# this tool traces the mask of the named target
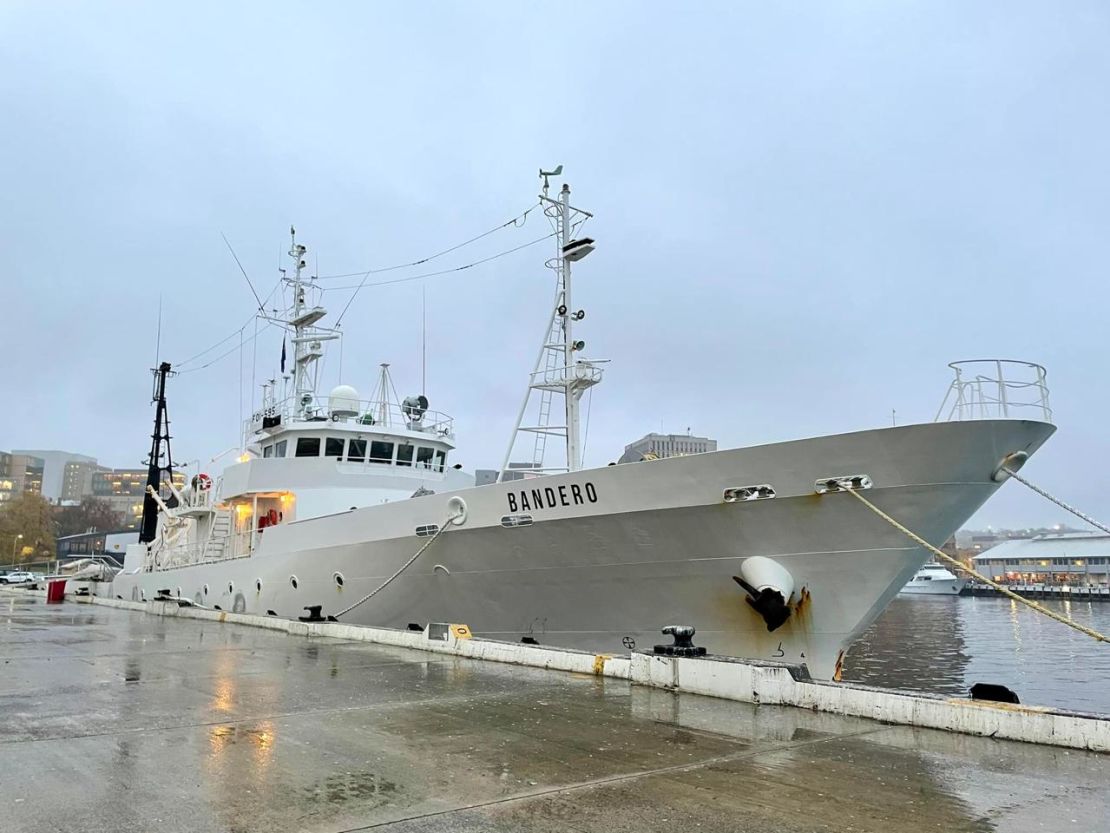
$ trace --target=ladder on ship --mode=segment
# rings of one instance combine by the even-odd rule
[[[215,516],[202,556],[202,560],[219,560],[227,557],[228,544],[232,536],[232,521],[230,513],[220,512]]]

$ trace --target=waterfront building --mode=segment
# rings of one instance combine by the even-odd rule
[[[713,452],[717,450],[717,440],[694,436],[688,432],[687,434],[666,434],[650,433],[638,440],[626,446],[624,452],[618,462],[622,463],[637,462],[646,458],[663,458],[693,454]]]
[[[105,501],[112,509],[123,517],[123,526],[128,529],[136,529],[141,518],[143,501],[148,475],[147,468],[125,469],[99,468],[90,477],[90,494],[95,498]],[[184,473],[175,470],[173,481],[176,488],[183,489],[185,485]]]
[[[67,463],[80,462],[96,465],[96,459],[88,456],[60,450],[52,450],[18,449],[11,452],[16,455],[26,455],[40,459],[43,465],[41,494],[54,504],[62,500],[63,488],[65,481]],[[81,499],[79,495],[69,499]]]
[[[1006,583],[1110,585],[1110,535],[1100,532],[1063,532],[1042,534],[1026,540],[1012,540],[997,544],[972,559],[975,569],[996,581]]]
[[[0,452],[0,505],[25,493],[41,493],[43,484],[44,460],[36,456],[23,452]]]
[[[59,504],[79,503],[82,499],[92,493],[92,476],[98,469],[95,459],[84,460],[71,460],[66,462],[63,472],[63,478],[61,490],[58,500]]]

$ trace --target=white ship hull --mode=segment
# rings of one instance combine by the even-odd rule
[[[145,545],[132,545],[124,573],[97,591],[127,599],[152,598],[160,589],[223,610],[296,617],[309,605],[322,605],[324,616],[335,614],[380,585],[429,540],[414,533],[418,526],[443,523],[452,513],[448,500],[462,498],[467,516],[443,534],[387,588],[340,620],[348,623],[405,628],[409,623],[462,622],[478,636],[621,653],[666,641],[658,632],[664,624],[694,624],[697,643],[718,654],[806,663],[814,677],[831,678],[846,648],[878,615],[924,562],[928,554],[845,493],[814,494],[817,478],[864,474],[874,482],[867,498],[934,544],[940,545],[999,488],[991,476],[1007,453],[1036,450],[1055,428],[1045,422],[984,420],[898,427],[597,469],[452,491],[286,523],[266,530],[250,557],[165,569],[142,567]],[[788,570],[795,582],[790,619],[771,633],[734,579],[746,557],[769,556]],[[724,489],[769,483],[778,494],[774,499],[725,503]],[[508,529],[501,524],[505,515],[531,515],[533,524]]]
[[[929,581],[929,586],[924,587],[910,583],[903,587],[900,593],[907,595],[927,595],[958,596],[965,587],[967,582],[963,579],[954,578]]]

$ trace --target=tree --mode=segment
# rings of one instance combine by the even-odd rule
[[[0,563],[11,562],[14,553],[16,561],[32,561],[52,558],[55,553],[56,524],[52,504],[39,494],[25,493],[5,503],[0,511],[0,552]]]
[[[123,516],[113,509],[107,501],[93,497],[84,497],[79,505],[59,507],[56,516],[59,536],[64,536],[85,533],[91,529],[100,532],[107,532],[120,529],[123,525]]]

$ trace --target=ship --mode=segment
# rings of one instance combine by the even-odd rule
[[[967,580],[956,576],[940,564],[931,562],[923,565],[905,585],[900,592],[909,595],[932,595],[957,596],[962,593],[967,584]]]
[[[284,328],[294,349],[290,371],[264,384],[262,405],[244,422],[239,456],[218,473],[196,471],[181,490],[172,484],[166,391],[173,369],[164,361],[155,371],[156,414],[140,540],[127,548],[123,570],[94,592],[137,601],[166,597],[216,610],[404,629],[423,629],[434,623],[463,623],[478,637],[614,654],[652,650],[665,625],[692,625],[697,643],[713,654],[803,664],[816,679],[838,678],[847,650],[927,560],[927,552],[845,492],[862,488],[871,502],[934,545],[946,541],[1054,431],[1042,374],[1036,388],[1044,407],[1031,417],[1017,415],[1000,363],[1001,408],[972,407],[969,398],[984,390],[984,377],[956,380],[952,413],[934,421],[591,468],[582,467],[580,412],[583,394],[601,382],[606,362],[588,358],[580,332],[585,312],[572,306],[572,273],[597,245],[582,229],[592,214],[571,204],[569,185],[551,192],[562,167],[541,173],[539,204],[553,227],[555,292],[549,318],[508,448],[494,481],[480,485],[453,460],[457,440],[452,417],[432,409],[426,393],[398,397],[388,365],[382,365],[368,399],[346,383],[319,394],[319,360],[341,332],[329,326],[306,273],[306,248],[291,229],[292,268],[283,272],[291,307],[268,322]],[[531,443],[532,462],[522,470],[509,465],[513,450]]]

